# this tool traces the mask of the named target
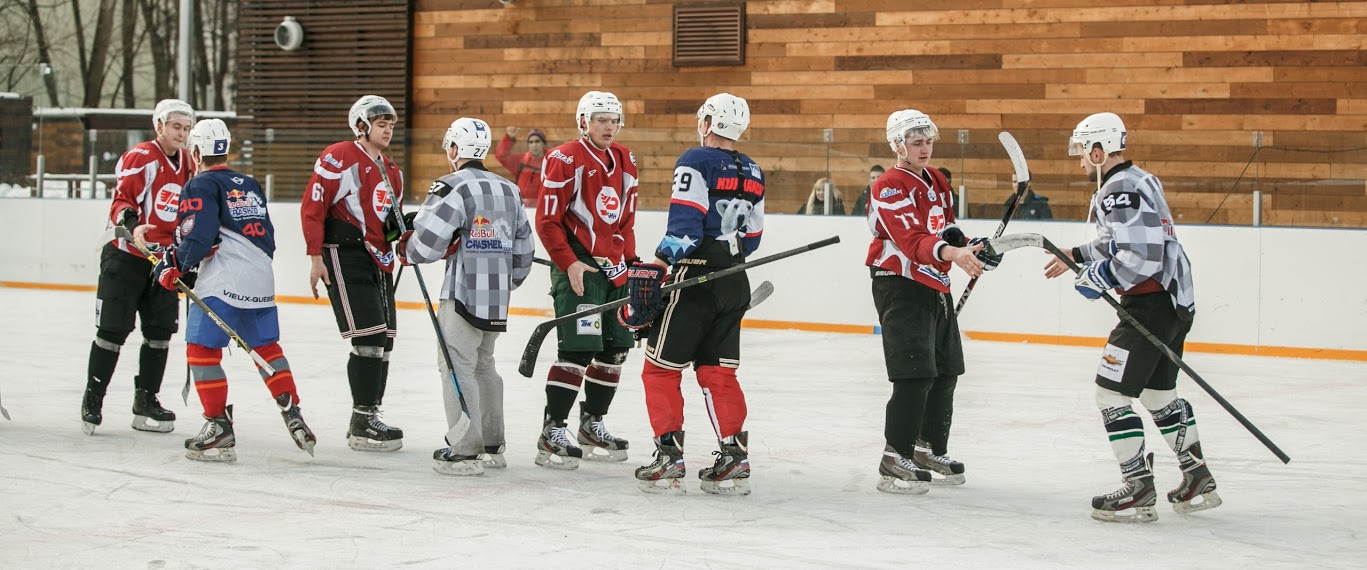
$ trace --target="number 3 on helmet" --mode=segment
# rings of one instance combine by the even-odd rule
[[[222,120],[215,118],[201,120],[195,124],[190,133],[188,142],[190,149],[198,152],[201,157],[227,155],[229,150],[231,135],[229,129]]]

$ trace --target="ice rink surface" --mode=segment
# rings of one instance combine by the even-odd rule
[[[536,317],[515,317],[498,345],[506,396],[509,468],[469,479],[435,474],[429,458],[445,432],[433,330],[422,311],[401,311],[384,419],[406,431],[405,448],[389,455],[348,450],[344,437],[350,401],[345,374],[347,346],[338,336],[327,306],[281,305],[283,347],[296,376],[305,417],[319,437],[316,459],[295,448],[249,359],[238,350],[225,354],[238,440],[238,462],[225,465],[185,460],[182,443],[202,426],[198,401],[180,402],[185,346],[177,334],[161,400],[180,415],[173,434],[140,433],[128,427],[139,336],[130,337],[104,407],[104,423],[92,438],[82,435],[78,415],[93,324],[94,293],[0,289],[0,393],[14,420],[0,422],[0,568],[451,567],[473,563],[489,567],[1079,567],[1151,565],[1186,567],[1361,567],[1367,563],[1367,363],[1190,354],[1187,362],[1294,459],[1284,466],[1188,378],[1178,388],[1195,407],[1201,439],[1225,505],[1185,517],[1172,512],[1161,496],[1180,481],[1176,462],[1144,413],[1160,491],[1159,521],[1149,524],[1104,524],[1089,518],[1091,496],[1114,490],[1121,482],[1092,398],[1096,349],[967,341],[968,371],[960,380],[950,454],[967,465],[968,484],[915,497],[876,492],[887,385],[877,336],[760,330],[744,331],[741,381],[748,397],[752,496],[716,497],[698,491],[695,471],[711,463],[715,442],[692,374],[686,372],[688,495],[654,496],[637,491],[631,471],[650,460],[652,448],[640,381],[641,356],[633,351],[607,425],[632,444],[627,463],[583,463],[579,471],[551,471],[532,464],[554,340],[545,345],[534,380],[516,375],[516,362]]]

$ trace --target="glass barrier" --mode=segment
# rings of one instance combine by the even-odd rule
[[[1321,132],[1270,133],[1169,131],[1131,134],[1127,156],[1161,179],[1177,223],[1367,228],[1367,133]],[[872,166],[891,167],[896,163],[880,129],[853,129],[837,131],[754,128],[747,133],[737,148],[753,158],[766,172],[766,212],[771,215],[811,210],[861,216],[860,197],[868,185]],[[36,121],[32,154],[43,157],[45,197],[106,197],[118,156],[133,144],[153,137],[149,130],[85,130],[78,121]],[[962,218],[1001,219],[1005,203],[1013,197],[1013,169],[994,129],[945,129],[935,147],[932,165],[948,170]],[[275,200],[296,200],[302,196],[314,162],[328,144],[351,139],[346,129],[313,130],[236,126],[229,165],[258,179]],[[1076,157],[1066,156],[1067,131],[1023,130],[1014,132],[1031,168],[1032,192],[1017,210],[1017,218],[1085,220],[1095,184],[1086,178]],[[679,154],[698,143],[691,129],[628,128],[617,141],[634,151],[641,182],[638,207],[644,210],[665,209],[669,201],[673,166]],[[432,180],[448,172],[439,144],[445,129],[402,129],[396,133],[389,152],[405,172],[407,203],[419,202]],[[28,175],[29,186],[9,184],[6,195],[35,195],[36,173]],[[549,147],[574,137],[573,129],[552,129]],[[497,174],[510,175],[491,152],[486,165]],[[526,154],[525,141],[518,140],[512,151]],[[495,147],[504,131],[495,127]],[[864,136],[861,140],[840,140],[852,134]],[[825,200],[828,179],[831,199]]]

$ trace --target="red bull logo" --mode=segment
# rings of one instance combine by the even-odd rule
[[[497,230],[489,219],[481,215],[477,215],[473,218],[469,236],[472,239],[494,239],[498,238],[498,234]]]

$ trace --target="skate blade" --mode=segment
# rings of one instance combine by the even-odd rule
[[[1135,507],[1120,511],[1110,511],[1099,509],[1093,509],[1092,518],[1099,521],[1106,522],[1135,523],[1133,522],[1153,522],[1158,519],[1154,506],[1145,506],[1143,507]],[[1131,510],[1134,512],[1127,514],[1125,513]]]
[[[146,432],[163,433],[168,433],[174,431],[174,420],[158,421],[146,416],[135,415],[131,425],[133,429]]]
[[[638,480],[638,487],[641,491],[652,494],[675,495],[682,495],[686,494],[686,490],[682,484],[682,477],[653,480]]]
[[[457,461],[451,462],[438,460],[434,460],[433,468],[435,472],[446,475],[461,476],[482,476],[484,473],[484,465],[479,461]]]
[[[94,433],[97,426],[97,424],[93,424],[88,422],[83,421],[81,428],[83,433],[88,436],[93,436]]]
[[[709,494],[731,496],[742,496],[751,494],[751,489],[747,478],[738,478],[719,481],[701,480],[700,485],[701,490]]]
[[[481,454],[479,457],[481,462],[486,469],[503,469],[507,467],[507,462],[504,454]]]
[[[358,436],[348,435],[348,445],[351,449],[359,451],[378,452],[389,452],[396,451],[402,448],[402,439],[396,440],[380,441]]]
[[[1212,491],[1199,495],[1190,501],[1178,502],[1173,504],[1174,511],[1180,514],[1188,514],[1216,508],[1222,504],[1222,500],[1216,492]],[[1195,501],[1200,498],[1200,502]]]
[[[909,481],[890,476],[881,476],[876,488],[880,491],[895,494],[918,495],[926,494],[930,489],[930,483],[922,481]]]
[[[228,463],[235,462],[237,458],[234,447],[227,448],[212,448],[208,450],[201,450],[187,449],[186,454],[186,458],[197,461]]]
[[[552,469],[563,470],[576,470],[579,466],[579,459],[574,457],[559,456],[543,450],[539,450],[535,460],[536,465]]]
[[[602,462],[624,462],[628,460],[627,450],[612,450],[604,448],[589,446],[580,448],[584,450],[582,459],[589,461]]]
[[[931,482],[934,486],[957,486],[965,484],[967,478],[962,474],[954,474],[937,477],[934,477]]]
[[[307,452],[311,457],[315,456],[314,448],[316,444],[316,439],[310,434],[303,430],[295,430],[291,432],[291,437],[299,448]]]

